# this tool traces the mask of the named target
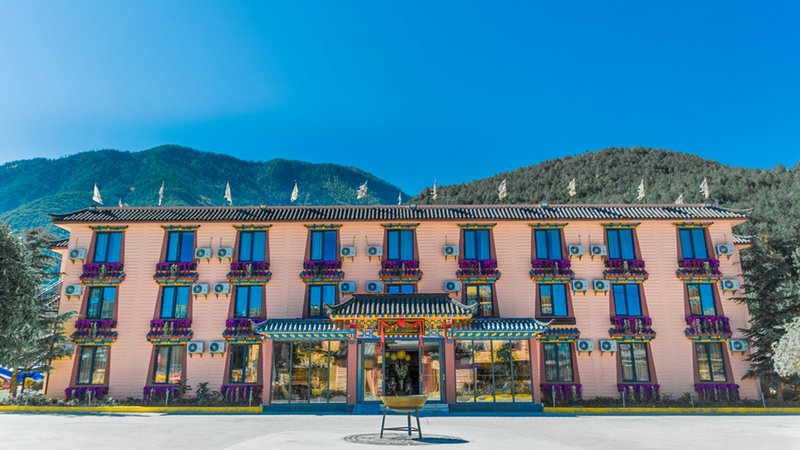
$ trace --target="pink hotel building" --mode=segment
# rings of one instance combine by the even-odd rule
[[[71,234],[61,249],[63,282],[60,310],[79,312],[69,329],[76,347],[72,357],[58,360],[45,385],[48,396],[174,399],[183,383],[194,386],[203,381],[233,402],[260,402],[266,409],[375,409],[381,395],[424,394],[443,408],[535,409],[546,403],[607,396],[645,402],[660,396],[680,397],[689,391],[699,401],[759,397],[758,382],[744,378],[748,348],[738,329],[747,327],[748,309],[730,299],[740,295],[740,249],[748,243],[732,230],[746,220],[746,213],[709,205],[538,205],[495,206],[271,206],[91,208],[52,216],[54,223]]]

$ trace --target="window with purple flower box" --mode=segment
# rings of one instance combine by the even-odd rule
[[[256,285],[250,286],[235,286],[235,295],[234,318],[249,318],[256,319],[262,317],[263,305],[263,294],[264,290],[263,286]]]
[[[692,283],[685,286],[687,290],[690,314],[694,316],[717,316],[717,311],[714,290],[714,285],[707,283]]]
[[[92,262],[97,263],[121,263],[122,232],[116,231],[114,232],[95,232],[95,244]]]
[[[114,314],[114,308],[116,297],[116,287],[108,286],[98,286],[89,288],[88,300],[85,317],[87,319],[112,319]]]
[[[189,263],[194,261],[194,253],[195,231],[179,230],[181,231],[167,231],[167,248],[165,262],[174,263]]]
[[[259,365],[260,345],[256,344],[235,344],[230,346],[230,365],[228,382],[232,384],[257,383],[258,379]]]
[[[408,261],[415,260],[414,247],[414,229],[386,229],[386,238],[387,246],[386,259],[392,261]]]
[[[266,231],[239,231],[239,238],[238,261],[241,262],[266,262]]]
[[[559,260],[563,259],[562,228],[555,228],[553,229],[534,229],[535,251],[536,259],[543,260]]]
[[[727,378],[723,344],[718,342],[699,342],[694,344],[695,348],[696,360],[699,378],[699,381],[705,383],[723,383],[727,381]]]
[[[338,261],[338,256],[337,250],[338,244],[338,230],[312,230],[310,238],[310,261]]]
[[[190,286],[166,286],[162,288],[161,319],[183,319],[187,317],[190,294]]]
[[[621,366],[621,376],[623,383],[651,382],[647,343],[618,343],[618,350]]]
[[[186,350],[186,345],[154,345],[155,359],[153,377],[153,384],[177,384],[182,381],[183,373],[183,368]]]
[[[101,385],[105,383],[106,377],[106,370],[108,350],[108,346],[79,346],[79,356],[76,383],[82,385]]]
[[[464,252],[463,259],[470,260],[477,260],[482,261],[491,259],[491,229],[465,229],[463,232],[463,242]]]
[[[706,235],[706,228],[702,227],[691,227],[689,228],[680,228],[678,229],[681,248],[681,255],[683,259],[709,259]]]
[[[608,259],[632,260],[636,259],[634,232],[633,228],[606,228],[606,235],[608,246]]]

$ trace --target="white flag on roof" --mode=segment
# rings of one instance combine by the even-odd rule
[[[498,188],[498,198],[501,200],[505,199],[508,195],[507,190],[507,184],[505,178],[500,184]]]
[[[158,202],[158,206],[162,206],[164,194],[165,186],[164,181],[162,181],[162,183],[159,189],[159,193],[158,191],[159,197]]]
[[[398,205],[402,205],[402,194],[400,191],[398,194]]]
[[[700,185],[700,193],[702,193],[705,199],[709,199],[710,195],[710,192],[707,180],[705,177],[703,181]]]
[[[297,182],[295,181],[293,189],[290,197],[290,201],[293,203],[294,202],[298,199],[299,193]]]
[[[640,201],[644,199],[645,197],[645,187],[643,179],[642,179],[638,187],[638,193],[637,200]]]
[[[368,185],[368,181],[366,181],[358,188],[357,195],[357,199],[361,199],[367,196],[368,188],[367,183]]]
[[[97,203],[101,205],[103,204],[103,203],[100,191],[96,183],[95,182],[93,192],[93,196],[92,200]]]
[[[124,205],[121,197],[119,198],[118,207],[122,208]]]
[[[437,200],[438,192],[436,183],[436,179],[434,179],[434,181],[431,193],[431,197],[433,201],[436,201]]]
[[[570,182],[568,186],[568,192],[570,197],[574,197],[576,194],[576,180],[574,177]]]
[[[675,204],[680,205],[684,204],[684,201],[683,194],[680,194],[675,201]]]
[[[226,186],[225,193],[223,198],[228,202],[228,204],[232,205],[232,199],[231,190],[229,182],[226,182]]]

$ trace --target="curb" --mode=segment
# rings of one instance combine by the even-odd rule
[[[556,414],[613,415],[649,414],[670,415],[688,415],[711,414],[736,415],[758,415],[781,414],[800,415],[800,407],[771,407],[767,408],[749,407],[698,407],[694,408],[686,407],[624,407],[545,407],[545,414],[551,413]]]
[[[0,412],[11,413],[46,413],[67,414],[71,413],[88,414],[117,413],[151,413],[174,414],[262,414],[262,406],[246,407],[163,407],[139,406],[103,406],[99,407],[83,406],[0,406]]]

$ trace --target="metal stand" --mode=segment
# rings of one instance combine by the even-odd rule
[[[407,427],[385,427],[385,421],[388,408],[384,408],[381,429],[380,437],[383,438],[384,432],[385,430],[396,431],[406,431],[410,437],[413,431],[417,432],[420,439],[422,438],[421,429],[419,418],[419,410],[415,409],[413,412],[416,418],[416,427],[411,427],[411,421],[412,411],[397,411],[407,414]]]

